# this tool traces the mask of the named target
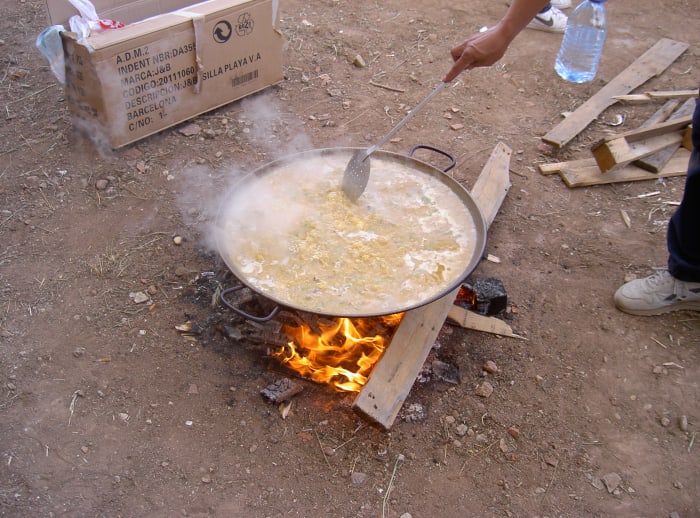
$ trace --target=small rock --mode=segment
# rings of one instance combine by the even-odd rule
[[[493,393],[494,389],[492,385],[487,381],[485,381],[476,387],[475,392],[476,395],[482,397],[487,398]]]
[[[618,487],[622,480],[620,476],[616,473],[612,472],[602,476],[602,480],[609,493],[612,494]]]
[[[410,423],[415,423],[424,421],[427,417],[427,410],[422,404],[418,403],[411,403],[406,409],[403,416],[404,421]]]
[[[211,483],[212,480],[211,477],[204,475],[201,479],[202,483],[207,484]]]
[[[601,490],[605,489],[605,485],[604,485],[602,480],[596,477],[591,476],[589,479],[591,483],[592,486],[599,490]]]
[[[87,350],[83,347],[77,347],[73,352],[73,356],[77,358],[78,358],[84,355],[86,351]]]
[[[173,243],[178,246],[182,244],[184,239],[183,238],[182,236],[177,235],[173,237]]]
[[[445,417],[445,423],[450,425],[455,423],[455,419],[454,416],[449,415]]]
[[[360,54],[359,54],[354,57],[353,61],[353,65],[354,65],[359,68],[363,68],[366,66],[366,62]]]
[[[412,518],[412,515],[411,514],[407,512],[408,513],[404,513],[399,517],[402,518]]]
[[[80,448],[83,454],[87,454],[89,452],[89,448],[87,446],[83,446]]]
[[[535,490],[535,493],[538,494],[542,494],[546,492],[546,490],[545,489],[541,487],[537,487]]]
[[[661,426],[666,427],[668,427],[670,424],[670,420],[668,417],[664,416],[660,418],[660,422]]]
[[[365,482],[367,478],[367,474],[360,472],[353,472],[351,475],[351,480],[353,484],[361,484]]]
[[[686,432],[688,431],[688,419],[686,415],[681,415],[679,419],[679,427],[681,431]]]
[[[454,131],[458,131],[464,128],[464,125],[462,124],[454,124],[449,127]]]
[[[545,454],[544,457],[545,463],[553,467],[557,466],[559,461],[556,457],[550,454]]]
[[[196,384],[190,384],[188,389],[187,394],[198,394],[198,388]]]
[[[499,369],[495,363],[491,360],[488,360],[483,364],[482,368],[484,371],[490,374],[495,374],[499,372]]]
[[[143,292],[138,291],[140,292],[131,292],[130,291],[129,296],[135,304],[141,304],[146,302],[150,300],[149,296]]]
[[[511,426],[508,430],[509,435],[515,439],[517,440],[520,436],[520,432],[519,428],[515,426]]]
[[[178,132],[182,135],[188,137],[198,135],[202,131],[201,127],[197,124],[191,123],[179,129]]]
[[[108,186],[109,182],[105,179],[100,179],[96,181],[95,186],[96,189],[101,191],[105,190]]]
[[[6,386],[10,391],[14,391],[16,390],[16,386],[14,383],[10,382],[9,381],[6,385]]]
[[[127,413],[121,412],[123,413],[119,413],[118,415],[121,420],[125,422],[129,420],[129,416]]]
[[[457,435],[461,437],[465,436],[469,430],[469,427],[465,424],[461,423],[463,424],[458,425],[455,430]]]

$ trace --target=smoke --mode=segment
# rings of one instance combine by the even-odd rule
[[[225,135],[218,136],[217,139],[226,140],[225,145],[245,149],[252,148],[253,152],[246,153],[247,156],[262,156],[264,160],[242,163],[229,161],[214,165],[203,164],[191,165],[179,170],[182,166],[172,165],[178,188],[177,204],[185,225],[196,230],[202,246],[211,251],[218,252],[217,242],[225,231],[219,221],[223,214],[229,214],[231,210],[227,203],[240,181],[255,170],[269,162],[295,153],[314,148],[305,130],[303,122],[295,115],[286,113],[281,105],[269,91],[245,98],[233,106],[230,117],[234,122]],[[289,215],[290,207],[272,209],[278,227],[281,211]],[[263,199],[265,192],[251,191],[258,200]],[[245,221],[246,215],[237,214],[238,221]],[[229,224],[227,231],[232,231]]]
[[[270,94],[264,93],[243,99],[240,104],[243,111],[242,118],[246,126],[246,137],[250,144],[261,148],[274,159],[297,152],[310,149],[314,147],[304,128],[303,122],[291,114],[285,114],[278,101]]]

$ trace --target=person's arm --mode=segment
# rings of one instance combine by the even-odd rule
[[[465,69],[492,65],[502,57],[512,41],[527,25],[538,12],[547,4],[547,0],[513,0],[505,15],[496,25],[484,32],[475,34],[451,50],[451,54],[454,64],[442,81],[450,82]]]

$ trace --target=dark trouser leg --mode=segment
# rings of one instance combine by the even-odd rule
[[[548,11],[552,7],[550,2],[547,2],[547,3],[539,13],[540,14]]]
[[[694,149],[691,154],[683,197],[680,205],[670,220],[667,235],[667,242],[669,254],[668,269],[671,274],[678,279],[690,282],[700,282],[700,103],[696,103],[693,119],[692,139]]]

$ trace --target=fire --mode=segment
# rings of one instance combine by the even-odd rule
[[[318,321],[319,335],[308,324],[304,323],[298,326],[284,325],[283,330],[291,340],[288,345],[271,354],[281,361],[283,365],[302,375],[320,383],[330,384],[339,391],[359,392],[366,382],[371,371],[385,349],[387,340],[391,337],[404,314],[402,313],[382,317],[363,319],[338,318],[331,321]]]

